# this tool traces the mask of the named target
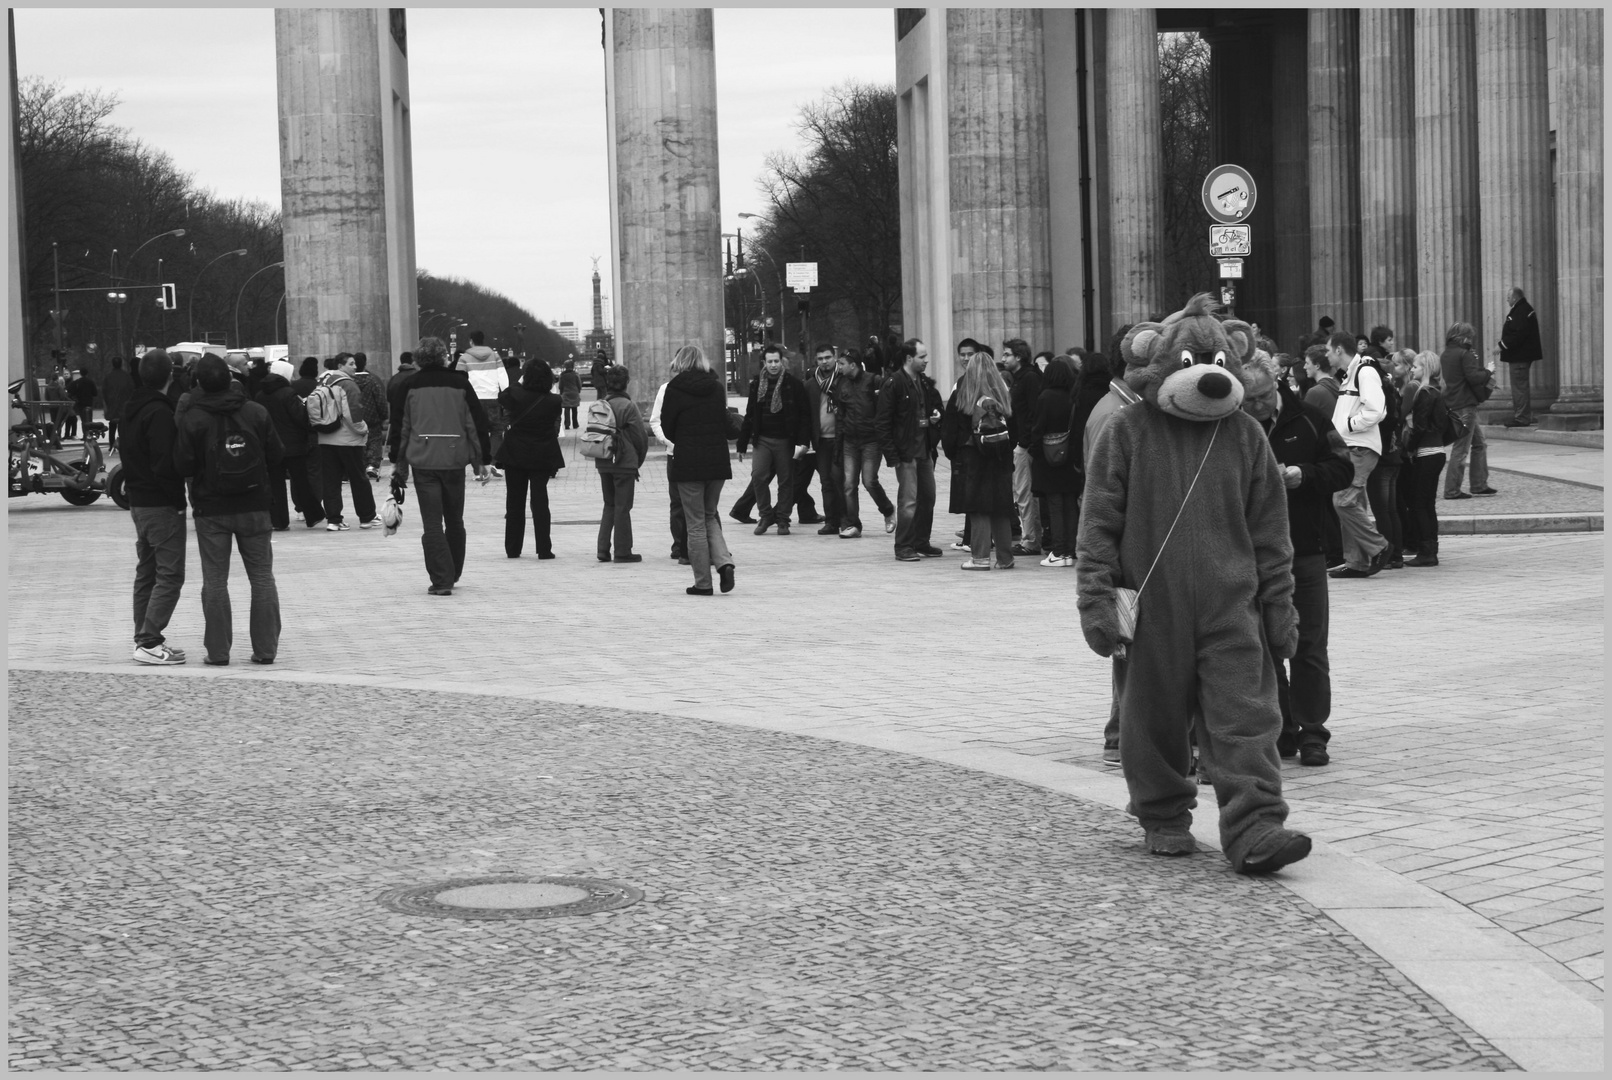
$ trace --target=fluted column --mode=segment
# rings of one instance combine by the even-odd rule
[[[613,183],[617,216],[617,362],[627,365],[633,381],[629,393],[641,400],[651,399],[678,347],[697,343],[716,367],[723,358],[723,311],[713,19],[710,9],[612,9],[610,15],[612,50]]]
[[[1115,327],[1167,313],[1160,291],[1160,267],[1162,244],[1162,137],[1159,99],[1156,16],[1152,9],[1111,8],[1106,13],[1107,130],[1108,142],[1110,252],[1109,271],[1112,287],[1111,327]]]
[[[1052,330],[1048,164],[1041,10],[971,8],[946,10],[950,216],[952,252],[952,341],[939,350],[950,355],[952,342],[968,335],[992,343],[1017,335],[1041,348],[1050,343]]]
[[[1484,341],[1481,310],[1480,227],[1478,188],[1476,80],[1474,12],[1470,9],[1416,9],[1414,19],[1415,140],[1418,272],[1418,343],[1421,348],[1441,350],[1448,327],[1454,322],[1469,321],[1479,330],[1478,342]]]
[[[1531,366],[1530,378],[1533,407],[1542,409],[1555,399],[1557,383],[1554,229],[1549,151],[1549,112],[1544,9],[1478,9],[1476,19],[1479,193],[1483,227],[1481,241],[1483,289],[1484,336],[1479,339],[1479,354],[1486,359],[1498,359],[1498,338],[1508,310],[1507,294],[1513,286],[1521,287],[1538,314],[1545,358]],[[1501,363],[1496,371],[1499,386],[1491,404],[1509,409],[1509,370]]]
[[[1390,326],[1401,346],[1422,346],[1417,338],[1413,44],[1413,12],[1409,9],[1364,8],[1359,15],[1360,95],[1360,166],[1362,323],[1356,333],[1378,324]]]
[[[328,356],[342,350],[388,353],[391,340],[383,118],[381,35],[381,10],[279,8],[274,11],[282,184],[282,219],[286,290],[287,341],[293,356]]]
[[[1558,282],[1557,337],[1559,395],[1551,413],[1603,413],[1604,401],[1604,86],[1603,82],[1604,14],[1600,8],[1562,9],[1558,15],[1558,114],[1556,180],[1556,221]]]
[[[1358,124],[1358,11],[1342,9],[1311,9],[1308,14],[1308,85],[1312,324],[1322,315],[1332,315],[1338,328],[1358,332],[1360,325],[1360,206]]]

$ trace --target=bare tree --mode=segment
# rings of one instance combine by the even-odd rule
[[[1159,85],[1162,126],[1164,184],[1163,207],[1165,245],[1164,296],[1181,301],[1199,291],[1216,291],[1219,267],[1207,251],[1207,220],[1201,205],[1201,181],[1212,167],[1210,45],[1197,33],[1168,33],[1159,35]]]

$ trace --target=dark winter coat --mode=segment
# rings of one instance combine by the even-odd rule
[[[1017,509],[1012,490],[1013,462],[1012,451],[1020,436],[1019,417],[1008,417],[1009,441],[982,447],[974,439],[973,418],[958,406],[955,388],[941,420],[941,443],[953,466],[948,511],[955,514],[983,514],[995,517],[1016,517]]]
[[[1435,430],[1434,421],[1438,413],[1435,402],[1441,397],[1440,390],[1431,386],[1424,387],[1412,382],[1406,388],[1406,394],[1411,402],[1406,410],[1405,431],[1405,453],[1407,462],[1413,460],[1421,448],[1446,446],[1442,424]]]
[[[1080,446],[1078,433],[1070,432],[1070,458],[1061,465],[1051,465],[1045,458],[1042,437],[1071,431],[1072,396],[1068,390],[1048,388],[1041,391],[1028,414],[1030,423],[1019,425],[1027,434],[1026,440],[1029,444],[1032,491],[1036,494],[1079,494],[1084,482],[1084,475],[1076,465]]]
[[[558,441],[562,405],[559,395],[551,392],[538,394],[517,382],[499,393],[498,401],[503,407],[508,426],[495,460],[500,467],[512,467],[551,478],[565,467],[565,460]]]
[[[266,409],[282,443],[284,456],[288,458],[302,457],[312,452],[317,445],[317,436],[308,417],[305,404],[296,394],[287,380],[282,376],[270,373],[262,379],[256,399]]]
[[[398,465],[402,452],[408,455],[402,460],[410,466],[432,470],[462,469],[468,464],[478,466],[491,460],[490,424],[466,373],[438,367],[418,370],[391,408],[391,428],[388,438],[389,460]],[[413,445],[403,446],[406,434]]]
[[[194,518],[270,511],[269,470],[274,469],[283,458],[283,448],[267,410],[256,402],[248,401],[242,388],[233,380],[229,387],[217,393],[209,393],[197,387],[190,392],[189,406],[179,418],[174,457],[179,474],[190,479],[189,489]],[[245,494],[221,494],[208,488],[208,455],[214,451],[217,429],[231,413],[236,415],[241,426],[250,430],[260,442],[264,459],[256,490]]]
[[[114,368],[105,374],[101,387],[101,393],[106,416],[110,420],[120,420],[125,406],[130,399],[136,386],[136,381],[129,372],[121,368]]]
[[[313,391],[317,384],[317,378],[300,376],[290,382],[291,389],[301,398],[306,399]]]
[[[140,387],[129,398],[120,419],[123,428],[119,435],[119,447],[126,494],[131,506],[148,507],[171,507],[182,511],[186,506],[184,483],[174,461],[174,446],[177,436],[173,403],[163,392]]]
[[[836,410],[840,437],[849,443],[877,442],[876,418],[878,393],[880,385],[879,377],[867,371],[857,371],[853,376],[842,376],[835,382],[832,393]]]
[[[1009,401],[1014,417],[1031,418],[1035,413],[1037,404],[1045,388],[1045,376],[1032,362],[1021,362],[1018,371],[1012,375],[1009,387]],[[1033,441],[1038,440],[1039,436],[1032,436],[1030,423],[1020,424],[1020,435],[1015,444],[1025,449],[1031,449]]]
[[[1502,329],[1500,360],[1509,363],[1534,362],[1543,358],[1542,345],[1537,315],[1526,299],[1519,301],[1508,314]]]
[[[903,368],[892,372],[879,391],[875,424],[881,452],[887,465],[894,466],[903,461],[914,461],[926,453],[932,460],[937,459],[941,436],[940,425],[932,423],[921,427],[919,417],[931,417],[941,409],[942,402],[934,381],[922,373],[916,377],[916,385]]]
[[[796,446],[810,443],[812,427],[809,403],[804,383],[786,369],[782,374],[783,384],[780,410],[775,413],[770,411],[771,392],[766,401],[758,402],[760,373],[750,381],[747,406],[743,428],[737,442],[738,451],[742,453],[763,438],[783,439]]]
[[[1286,490],[1290,537],[1295,555],[1325,554],[1328,516],[1332,511],[1331,495],[1348,487],[1353,479],[1353,466],[1345,447],[1327,415],[1301,401],[1288,387],[1278,384],[1281,403],[1280,410],[1265,427],[1273,453],[1281,466],[1297,466],[1303,474],[1299,487]]]
[[[807,407],[812,445],[816,447],[822,443],[824,439],[822,416],[823,403],[826,396],[829,403],[829,411],[835,423],[835,438],[839,435],[838,415],[833,403],[833,391],[842,377],[837,372],[830,372],[827,390],[819,381],[815,369],[801,381],[807,397]]]
[[[397,412],[401,407],[402,398],[406,393],[409,382],[418,373],[419,368],[412,364],[407,364],[400,367],[388,380],[385,390],[387,400],[389,417]],[[306,392],[298,391],[304,397],[313,390],[311,382]],[[293,389],[297,389],[297,383],[292,382]]]
[[[91,409],[97,394],[97,388],[93,381],[87,376],[81,376],[67,384],[66,391],[74,402],[76,408],[82,411]]]
[[[661,431],[677,450],[671,458],[669,479],[673,482],[698,482],[730,479],[732,475],[731,459],[726,434],[727,414],[725,389],[719,377],[711,372],[689,370],[677,375],[669,382],[662,403],[660,421]]]
[[[1474,351],[1464,346],[1453,345],[1445,348],[1440,355],[1441,375],[1445,386],[1444,395],[1447,406],[1453,410],[1477,406],[1490,395],[1480,392],[1492,386],[1493,374],[1487,370]]]

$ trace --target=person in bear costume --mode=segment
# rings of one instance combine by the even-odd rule
[[[1266,874],[1307,856],[1310,838],[1287,829],[1277,742],[1281,727],[1275,671],[1265,651],[1289,658],[1298,643],[1285,486],[1262,426],[1240,409],[1244,390],[1237,372],[1255,351],[1255,334],[1246,322],[1215,318],[1213,297],[1201,293],[1164,321],[1137,323],[1122,340],[1126,382],[1143,401],[1114,415],[1096,440],[1089,462],[1077,542],[1077,606],[1085,639],[1099,656],[1114,656],[1122,764],[1130,795],[1129,812],[1139,819],[1151,854],[1186,855],[1198,849],[1189,829],[1198,786],[1188,774],[1194,730],[1200,765],[1213,784],[1219,806],[1221,847],[1236,871]],[[1141,589],[1132,641],[1123,645],[1115,588]]]

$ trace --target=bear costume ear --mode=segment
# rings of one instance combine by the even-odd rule
[[[1221,323],[1221,328],[1225,334],[1232,349],[1240,362],[1247,363],[1252,359],[1256,350],[1256,339],[1253,329],[1247,322],[1228,318]]]
[[[1121,345],[1121,352],[1128,366],[1139,367],[1148,366],[1152,361],[1152,350],[1161,338],[1162,323],[1138,323],[1128,332]]]

